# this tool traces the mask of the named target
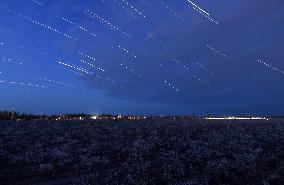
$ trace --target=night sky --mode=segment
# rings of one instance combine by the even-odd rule
[[[41,114],[66,113],[98,113],[152,115],[184,114],[207,115],[277,115],[284,114],[284,65],[283,61],[284,51],[284,0],[193,0],[77,0],[0,0],[0,109],[11,110],[13,106],[20,112]]]

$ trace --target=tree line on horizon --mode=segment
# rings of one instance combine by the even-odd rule
[[[91,116],[83,113],[73,114],[55,115],[45,115],[47,114],[39,115],[31,114],[15,112],[11,111],[5,111],[7,110],[1,111],[0,109],[0,120],[38,120],[36,119],[45,120],[54,120],[60,117],[67,118],[77,118],[81,117],[84,118],[88,118]]]
[[[22,113],[15,112],[9,111],[0,111],[0,120],[14,120],[21,119],[28,120],[37,119],[41,119],[48,116],[44,115],[37,115]]]
[[[61,114],[55,115],[45,115],[47,114],[39,115],[31,114],[15,112],[11,111],[5,111],[7,110],[1,111],[0,109],[0,120],[38,120],[36,119],[45,120],[55,120],[60,117],[68,119],[69,118],[79,118],[90,119],[91,115],[86,114],[82,113],[72,114],[65,114],[59,115]],[[189,118],[193,119],[195,118],[199,118],[201,117],[191,116],[164,116],[161,118],[168,119],[166,118],[172,119],[172,118],[176,119],[183,118]],[[113,115],[107,114],[103,114],[99,116],[106,117],[112,117],[116,115]],[[284,116],[270,116],[271,119],[282,118],[284,118]],[[148,116],[147,118],[153,119],[157,118],[157,116]]]

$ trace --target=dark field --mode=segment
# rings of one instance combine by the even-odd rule
[[[265,121],[245,121],[241,122],[231,121],[192,121],[151,120],[147,121],[131,121],[57,122],[0,122],[0,185],[25,184],[31,185],[38,184],[48,185],[53,184],[63,185],[72,184],[120,185],[124,184],[143,185],[195,185],[208,184],[216,185],[220,184],[241,185],[284,185],[284,121],[279,120]]]

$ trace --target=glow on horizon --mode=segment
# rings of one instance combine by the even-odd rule
[[[210,120],[269,120],[268,118],[262,117],[207,117],[203,119]]]

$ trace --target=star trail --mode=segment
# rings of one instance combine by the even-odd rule
[[[54,113],[73,112],[135,114],[224,114],[255,114],[284,113],[278,107],[283,107],[284,79],[283,48],[283,32],[284,2],[264,0],[241,1],[175,0],[152,1],[148,0],[84,0],[80,1],[66,0],[58,1],[20,0],[2,0],[0,6],[0,109],[8,109],[14,105],[24,112],[38,113],[36,107],[30,107],[28,93],[21,93],[21,89],[36,89],[33,95],[36,106],[43,106],[44,113]],[[50,100],[58,101],[58,107],[51,105]]]

